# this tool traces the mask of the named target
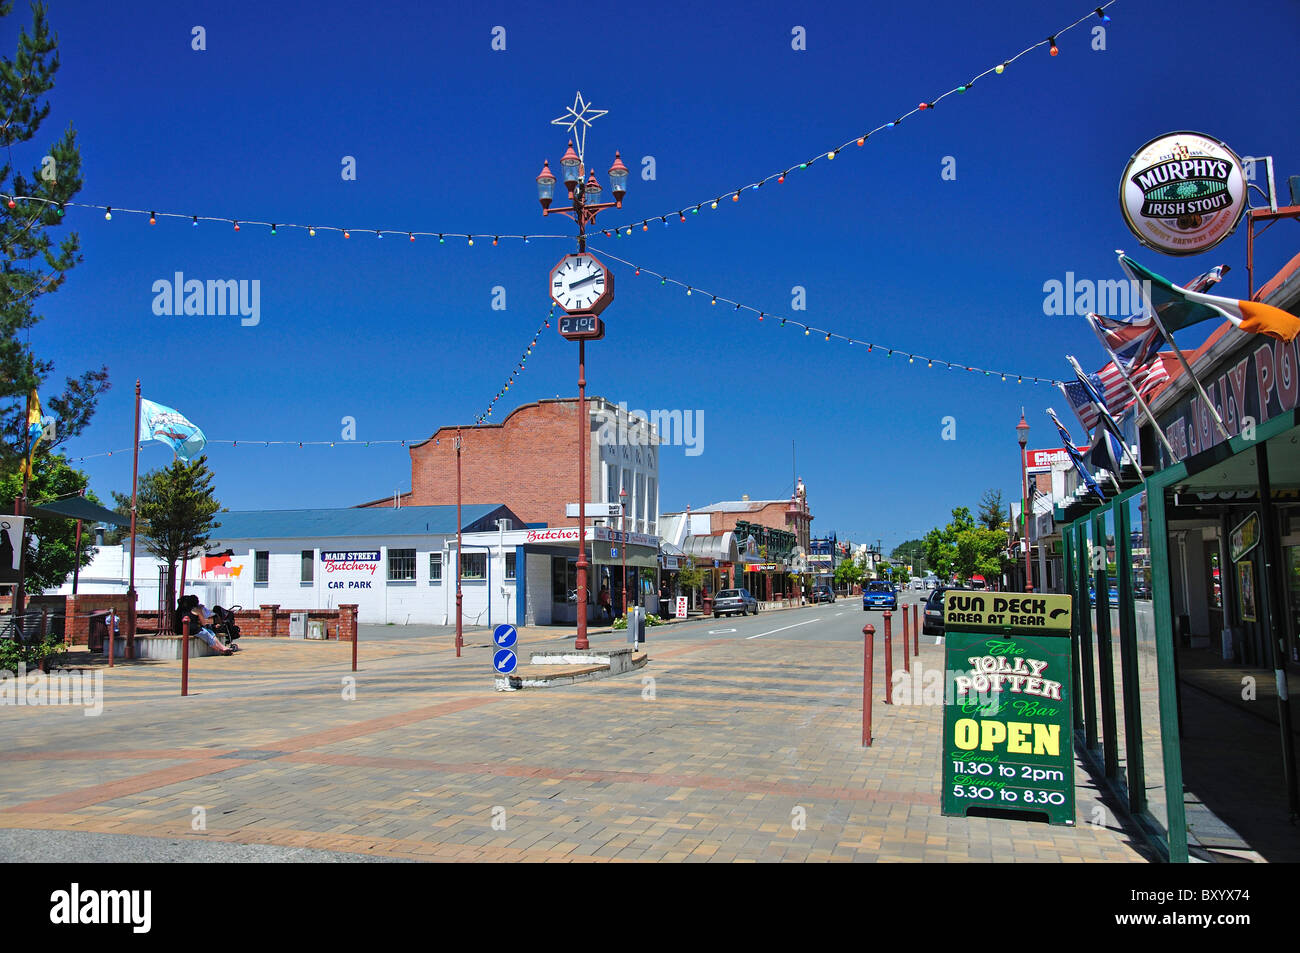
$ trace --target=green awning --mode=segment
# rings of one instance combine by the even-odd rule
[[[105,523],[118,526],[129,526],[131,519],[82,497],[71,497],[60,500],[52,501],[38,505],[28,505],[27,514],[39,518],[77,519],[94,523]]]

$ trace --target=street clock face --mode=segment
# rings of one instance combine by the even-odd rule
[[[587,252],[568,255],[557,264],[550,274],[550,294],[555,303],[569,313],[599,314],[612,301],[614,282],[613,276],[604,265]]]

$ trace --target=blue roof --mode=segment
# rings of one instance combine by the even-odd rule
[[[382,536],[455,534],[457,528],[455,505],[436,506],[373,507],[223,512],[216,515],[220,525],[212,534],[209,546],[231,540],[274,538],[378,537]],[[495,518],[509,518],[514,526],[522,528],[523,524],[503,504],[471,504],[462,506],[462,532],[496,530]]]

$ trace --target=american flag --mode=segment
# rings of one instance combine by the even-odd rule
[[[1096,372],[1086,375],[1093,389],[1104,396],[1106,407],[1112,416],[1118,419],[1134,402],[1133,395],[1116,364],[1112,361]],[[1062,383],[1060,387],[1067,401],[1085,428],[1090,431],[1095,430],[1100,420],[1100,415],[1085,385],[1078,380]],[[1148,400],[1159,387],[1169,380],[1169,374],[1163,357],[1157,356],[1150,364],[1130,373],[1131,380],[1144,400]]]

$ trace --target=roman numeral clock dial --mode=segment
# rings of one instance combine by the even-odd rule
[[[552,300],[570,314],[599,315],[613,299],[614,281],[613,274],[591,254],[583,252],[567,255],[552,270],[549,281]]]

